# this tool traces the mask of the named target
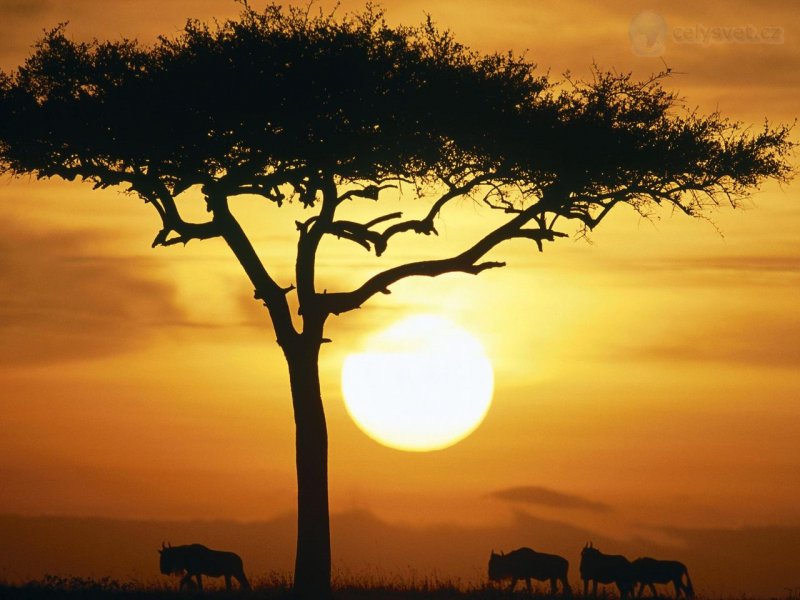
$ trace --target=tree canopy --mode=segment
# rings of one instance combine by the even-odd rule
[[[287,14],[274,5],[261,14],[247,10],[240,21],[228,21],[214,29],[199,22],[189,22],[183,34],[145,49],[134,41],[77,43],[69,39],[63,25],[48,33],[22,68],[3,80],[5,158],[15,171],[96,178],[133,175],[152,170],[175,195],[195,184],[216,184],[233,193],[262,192],[273,201],[275,184],[301,182],[314,171],[325,171],[347,179],[376,179],[394,176],[422,176],[453,158],[448,144],[456,134],[460,149],[480,155],[491,130],[509,128],[514,113],[545,87],[526,64],[507,56],[484,57],[469,52],[432,27],[390,29],[373,10],[337,22],[329,16],[310,17],[294,9]],[[271,176],[259,186],[241,187],[252,175]]]
[[[704,116],[683,109],[676,95],[662,88],[663,73],[641,82],[628,75],[595,70],[593,81],[551,81],[524,58],[510,54],[483,55],[465,48],[430,21],[419,27],[390,27],[376,8],[338,18],[272,5],[260,13],[246,8],[240,18],[212,26],[191,20],[179,36],[145,47],[132,40],[77,42],[70,39],[63,24],[46,34],[22,67],[0,79],[0,159],[6,172],[88,179],[99,187],[124,184],[155,205],[165,222],[155,243],[164,244],[215,235],[214,226],[184,223],[174,205],[175,198],[194,185],[226,195],[257,194],[279,204],[294,193],[306,206],[317,203],[321,178],[362,185],[348,191],[349,197],[374,198],[389,179],[442,182],[453,197],[482,188],[484,201],[510,213],[538,203],[528,215],[575,218],[592,228],[619,201],[643,208],[650,202],[668,202],[691,215],[723,196],[730,200],[768,177],[787,177],[787,127],[765,128],[754,133],[715,114]],[[327,224],[331,232],[348,236],[380,253],[392,235],[405,231],[434,233],[433,219],[446,201],[442,196],[421,220],[394,222],[379,233],[376,224]],[[551,221],[536,224],[535,239],[547,239]],[[554,192],[543,205],[545,190]]]

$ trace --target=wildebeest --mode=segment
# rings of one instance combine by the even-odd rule
[[[513,591],[518,580],[522,579],[526,581],[528,591],[531,591],[531,579],[542,581],[550,580],[551,593],[555,594],[557,590],[557,581],[560,581],[565,595],[571,595],[571,590],[567,579],[568,567],[568,561],[561,556],[537,552],[524,546],[507,554],[497,554],[492,550],[488,566],[488,573],[490,581],[498,581],[509,578],[512,580],[508,591]]]
[[[179,584],[179,589],[185,587],[192,587],[192,577],[196,578],[198,588],[202,590],[202,575],[217,577],[224,576],[227,591],[231,589],[231,577],[235,577],[239,583],[241,589],[250,590],[250,585],[244,573],[242,560],[236,553],[213,550],[199,544],[173,546],[162,544],[162,548],[159,552],[160,556],[160,570],[162,574],[178,574],[185,573]]]
[[[609,584],[614,583],[618,588],[621,600],[625,599],[628,595],[632,595],[634,584],[631,562],[625,557],[620,555],[607,555],[602,553],[589,542],[581,551],[580,574],[584,584],[584,596],[588,595],[588,587],[590,580],[593,584],[592,595],[597,596],[597,583]]]
[[[653,596],[657,596],[654,584],[667,584],[672,582],[674,586],[676,599],[680,597],[682,591],[687,598],[692,598],[694,593],[691,581],[686,567],[682,562],[666,560],[659,560],[644,556],[633,561],[632,565],[634,584],[639,583],[637,597],[641,597],[645,586],[649,587]]]

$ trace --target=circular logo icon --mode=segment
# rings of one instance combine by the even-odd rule
[[[643,11],[636,15],[631,21],[629,25],[629,37],[631,41],[633,53],[640,56],[660,56],[664,54],[667,34],[667,24],[664,18],[660,14],[650,11]]]

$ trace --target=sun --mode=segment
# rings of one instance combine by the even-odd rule
[[[482,422],[491,404],[494,380],[492,365],[481,344],[472,334],[448,320],[434,315],[415,315],[402,320],[368,339],[362,352],[347,355],[342,368],[342,389],[347,410],[358,427],[377,442],[393,448],[409,451],[431,451],[449,447],[469,436]]]

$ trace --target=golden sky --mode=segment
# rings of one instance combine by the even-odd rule
[[[710,223],[664,212],[647,221],[623,207],[586,240],[560,240],[540,253],[524,242],[507,243],[491,255],[509,266],[483,273],[404,282],[363,310],[332,319],[321,365],[330,437],[330,490],[333,513],[364,510],[389,523],[420,527],[505,527],[523,514],[573,525],[621,540],[660,538],[666,530],[800,525],[800,234],[798,183],[765,186],[739,209],[714,212]],[[218,240],[151,250],[158,224],[154,213],[133,197],[76,183],[4,179],[0,184],[0,472],[0,513],[158,519],[272,520],[294,509],[293,420],[286,371],[271,329],[240,268]],[[592,63],[645,76],[668,65],[675,75],[667,82],[694,106],[752,124],[790,122],[800,113],[800,14],[793,2],[579,2],[394,0],[383,2],[389,22],[419,23],[426,12],[474,49],[523,51],[546,72],[587,75]],[[446,314],[481,340],[495,367],[495,397],[487,419],[473,435],[452,448],[432,453],[407,453],[380,446],[358,430],[345,411],[339,386],[340,365],[369,335],[410,313]],[[66,20],[75,39],[134,37],[145,43],[180,30],[186,17],[223,18],[238,13],[233,1],[0,0],[0,68],[18,66],[41,31]],[[321,275],[331,288],[356,282],[394,260],[459,248],[491,216],[465,201],[444,213],[439,239],[417,238],[381,260],[333,241],[322,247]],[[242,205],[238,210],[263,255],[288,257],[273,268],[281,282],[290,283],[296,219],[302,209]],[[644,7],[664,18],[667,28],[663,56],[643,56],[629,38],[629,27]],[[383,210],[426,211],[407,197],[387,197]],[[737,27],[756,33],[744,41],[724,36]],[[546,550],[548,542],[519,541]],[[347,0],[341,11],[362,6]]]

